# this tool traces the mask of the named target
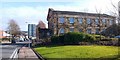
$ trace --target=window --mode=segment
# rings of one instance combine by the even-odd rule
[[[103,32],[107,31],[106,30],[105,27],[102,31]]]
[[[97,19],[95,19],[95,24],[98,25],[99,24],[99,20]]]
[[[50,36],[50,32],[47,32],[47,36]]]
[[[110,20],[110,25],[112,25],[113,21],[114,20]]]
[[[74,23],[74,18],[72,16],[69,21],[71,22],[69,23]]]
[[[80,29],[79,28],[79,32],[82,32],[84,30]]]
[[[70,28],[70,32],[74,32],[74,28]]]
[[[83,23],[83,19],[81,17],[79,20],[80,25],[81,24]]]
[[[96,34],[100,33],[99,32],[99,29],[97,27],[96,29]]]
[[[60,28],[60,33],[64,33],[64,28]]]
[[[104,19],[102,20],[103,24],[106,24],[106,19]]]
[[[65,22],[64,19],[65,21],[64,17],[60,17],[59,19],[59,23],[64,23]]]
[[[89,33],[91,33],[91,29],[87,29],[87,33],[91,34]]]
[[[87,18],[87,24],[91,24],[91,19],[89,18]]]

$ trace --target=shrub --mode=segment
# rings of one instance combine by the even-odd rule
[[[92,35],[90,34],[86,34],[84,40],[84,41],[88,42],[92,42],[97,39]]]
[[[106,37],[102,35],[100,36],[101,35],[97,35],[93,34],[95,35],[91,35],[94,36],[95,39],[93,40],[98,41],[101,39],[99,38],[103,39]]]
[[[119,39],[117,38],[105,38],[101,39],[101,41],[115,41]]]
[[[90,42],[79,42],[79,45],[91,45]]]
[[[83,40],[83,35],[77,32],[68,32],[70,33],[66,33],[64,36],[63,34],[64,38],[64,44],[79,44],[77,43]]]
[[[109,45],[118,46],[119,44],[118,40],[119,41],[117,38],[103,38],[105,39],[101,39],[98,43],[97,41],[97,44],[104,45]]]
[[[59,41],[59,36],[52,36],[51,38],[51,42],[54,43],[58,43]]]
[[[70,32],[68,33],[63,34],[65,35],[56,36],[52,36],[51,38],[51,42],[56,44],[60,43],[61,44],[79,44],[79,42],[92,42],[96,39],[95,38],[93,35],[89,34],[82,33],[76,32]]]

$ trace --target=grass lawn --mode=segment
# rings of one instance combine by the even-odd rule
[[[71,45],[67,45],[69,46],[51,46],[47,47],[43,46],[34,48],[35,50],[45,58],[98,58],[102,57],[105,58],[103,57],[108,58],[116,57],[117,54],[118,56],[118,47],[112,46],[99,46],[95,45],[87,46],[82,46],[76,45],[78,46],[72,45],[74,46]]]

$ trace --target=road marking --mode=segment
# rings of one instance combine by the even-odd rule
[[[18,49],[20,48],[17,48],[17,51],[15,53],[13,58],[18,58]]]
[[[18,48],[16,48],[10,57],[10,59],[13,58],[15,58],[15,56],[18,50]]]

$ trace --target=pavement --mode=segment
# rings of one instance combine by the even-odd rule
[[[19,58],[24,58],[25,59],[29,58],[32,59],[30,58],[38,59],[39,60],[37,56],[31,48],[27,47],[23,47],[19,50],[18,57]]]

